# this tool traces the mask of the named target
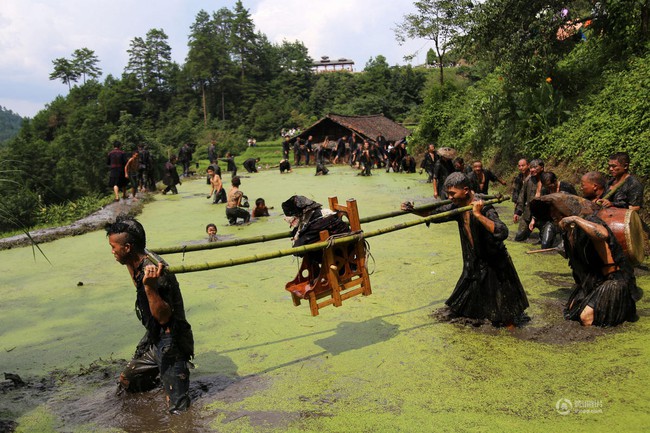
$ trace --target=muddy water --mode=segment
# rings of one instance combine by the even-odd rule
[[[0,252],[0,364],[2,371],[17,374],[28,384],[18,388],[9,381],[0,382],[0,426],[19,431],[421,431],[424,425],[440,431],[569,430],[589,426],[614,430],[623,425],[634,431],[650,426],[648,393],[650,345],[647,298],[638,303],[640,321],[611,329],[588,329],[562,319],[561,309],[572,283],[567,261],[556,255],[525,255],[535,244],[507,244],[530,301],[530,323],[515,331],[443,321],[431,315],[443,306],[460,273],[460,247],[455,223],[428,227],[421,226],[370,239],[372,296],[350,298],[339,308],[327,307],[314,319],[305,304],[295,308],[283,285],[294,277],[299,262],[287,257],[238,267],[178,276],[196,341],[196,367],[192,372],[193,409],[177,418],[166,415],[163,395],[158,391],[139,395],[115,396],[115,381],[143,331],[133,312],[134,289],[124,268],[113,261],[104,233],[98,232],[58,240],[42,246],[52,265],[25,247]],[[246,226],[226,227],[224,205],[210,205],[204,179],[181,184],[179,196],[157,196],[140,215],[151,247],[205,242],[205,224],[215,222],[222,237],[243,237],[288,230],[280,214],[280,203],[293,194],[302,194],[326,204],[328,195],[357,199],[362,216],[396,210],[402,200],[422,201],[432,189],[417,175],[375,173],[371,178],[359,177],[346,168],[335,168],[328,177],[314,177],[311,169],[280,176],[276,171],[243,178],[242,188],[251,201],[264,196],[272,216]],[[281,240],[252,246],[167,256],[171,264],[206,262],[287,248],[289,242]],[[554,407],[559,399],[600,402],[601,414],[561,416]],[[412,218],[407,216],[366,225],[369,230]],[[504,221],[512,214],[512,206],[508,204],[497,206]],[[649,293],[650,279],[642,270],[638,282]]]

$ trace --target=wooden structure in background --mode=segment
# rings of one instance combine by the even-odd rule
[[[285,285],[285,289],[291,292],[294,305],[298,307],[303,299],[308,300],[312,316],[319,315],[319,309],[329,305],[342,306],[342,301],[360,294],[366,296],[372,294],[370,281],[366,266],[366,254],[365,239],[338,245],[333,245],[322,250],[322,262],[319,264],[310,259],[308,254],[303,258],[297,276]],[[345,206],[338,203],[337,197],[329,197],[329,208],[348,220],[352,232],[361,231],[356,200],[348,199]],[[326,241],[330,238],[329,232],[325,230],[320,232],[320,241]]]

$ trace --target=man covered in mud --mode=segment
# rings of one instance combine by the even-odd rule
[[[136,315],[146,329],[145,334],[137,346],[135,354],[121,374],[119,380],[119,391],[141,392],[153,389],[161,382],[165,393],[169,411],[174,414],[187,409],[190,405],[189,388],[189,362],[193,355],[194,346],[192,330],[185,316],[183,301],[179,285],[174,275],[167,272],[162,262],[155,263],[146,250],[146,235],[143,227],[136,219],[122,215],[113,223],[107,224],[106,229],[108,240],[115,258],[119,263],[126,266],[136,288]]]
[[[630,156],[625,152],[617,152],[609,157],[608,166],[608,171],[612,178],[607,185],[606,195],[610,199],[603,199],[601,203],[602,207],[609,207],[628,208],[634,210],[639,211],[643,205],[643,195],[644,187],[637,177],[633,175],[629,172],[630,162]]]
[[[534,216],[553,220],[563,233],[565,251],[571,267],[575,283],[574,288],[564,308],[564,319],[578,321],[585,326],[615,326],[624,322],[637,320],[635,301],[634,296],[638,294],[633,268],[623,249],[608,226],[598,215],[600,207],[586,199],[563,193],[554,193],[534,199],[531,203],[531,209]]]
[[[453,203],[430,211],[416,212],[419,216],[427,216],[471,205],[473,210],[434,221],[436,223],[456,221],[459,229],[463,259],[463,270],[454,290],[446,302],[451,317],[459,316],[479,320],[489,320],[495,326],[514,326],[522,324],[530,318],[524,313],[529,304],[515,268],[503,242],[507,238],[508,232],[507,226],[500,220],[497,213],[493,207],[484,203],[480,195],[474,193],[470,187],[470,181],[464,173],[454,172],[447,177],[444,184],[447,196]],[[402,210],[413,211],[412,203],[402,203]]]

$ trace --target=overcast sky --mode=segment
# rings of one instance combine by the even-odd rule
[[[58,95],[65,95],[69,88],[58,80],[50,81],[49,76],[53,69],[52,60],[61,57],[70,58],[75,49],[86,47],[94,51],[98,57],[103,79],[109,73],[119,77],[128,61],[127,49],[132,38],[144,37],[149,29],[162,28],[168,36],[173,58],[178,63],[184,63],[190,26],[201,9],[211,13],[223,7],[233,9],[236,0],[2,0],[0,4],[0,105],[23,116],[32,117]],[[403,56],[421,50],[413,64],[423,63],[430,44],[426,41],[412,41],[400,47],[395,40],[393,29],[405,14],[413,11],[413,0],[244,0],[243,4],[249,11],[258,30],[267,35],[270,41],[277,43],[299,40],[308,48],[310,56],[315,59],[325,55],[335,58],[347,57],[355,60],[355,70],[361,70],[369,59],[383,54],[391,65],[404,64]]]

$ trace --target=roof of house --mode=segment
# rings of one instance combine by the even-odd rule
[[[374,142],[381,133],[388,141],[398,141],[411,134],[410,130],[386,117],[382,114],[359,116],[349,116],[334,114],[329,114],[322,118],[305,130],[297,137],[293,137],[291,141],[298,137],[304,139],[311,135],[314,136],[314,142],[321,141],[326,135],[332,140],[344,135],[348,135],[352,132],[364,139]]]

